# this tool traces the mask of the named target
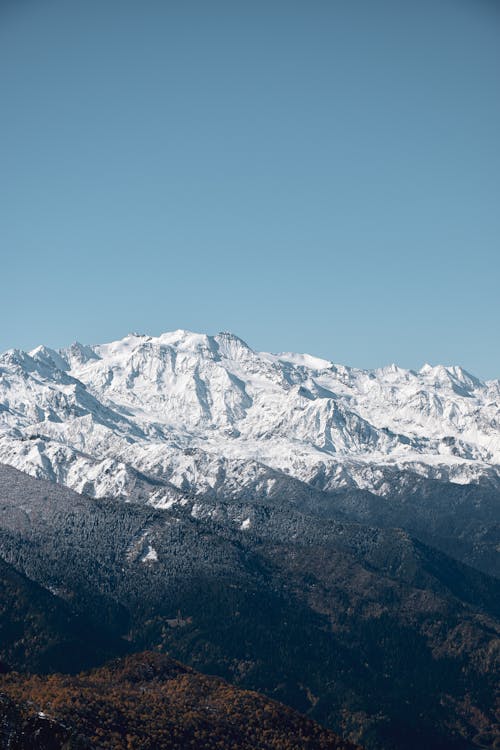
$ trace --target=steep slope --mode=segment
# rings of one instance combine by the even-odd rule
[[[104,661],[112,655],[126,652],[124,644],[101,627],[92,625],[85,616],[76,616],[68,604],[14,569],[0,558],[0,659],[12,668],[42,672],[51,672],[56,670],[77,671]]]
[[[463,483],[479,482],[499,488],[500,440],[500,381],[483,382],[457,367],[425,367],[417,373],[392,366],[374,371],[355,370],[307,355],[257,353],[231,333],[211,336],[178,331],[156,337],[131,335],[120,341],[93,347],[74,346],[59,353],[41,346],[29,354],[13,350],[0,357],[0,460],[37,476],[62,482],[75,489],[95,495],[136,496],[138,472],[164,488],[155,494],[155,502],[168,502],[178,489],[201,494],[268,496],[276,485],[295,479],[305,493],[355,487],[386,495],[400,482],[401,473]]]
[[[129,639],[131,649],[162,649],[201,670],[217,674],[242,687],[259,690],[305,713],[365,747],[387,750],[470,748],[475,736],[495,727],[494,705],[499,646],[499,583],[411,539],[405,532],[316,519],[295,511],[287,501],[186,500],[167,509],[80,496],[61,486],[35,479],[7,467],[0,468],[0,554],[27,574],[55,590],[100,625],[104,623]]]
[[[326,504],[315,503],[314,512],[338,519],[361,523],[369,523],[383,528],[401,527],[417,538],[484,572],[500,578],[500,500],[498,491],[479,485],[462,485],[421,478],[410,483],[403,481],[388,495],[382,497],[366,491],[352,490],[338,491]]]
[[[162,655],[146,653],[115,662],[98,670],[75,677],[58,675],[51,678],[8,676],[0,680],[0,689],[20,703],[28,701],[41,712],[70,728],[83,746],[100,750],[185,750],[189,748],[259,750],[355,750],[355,746],[290,709],[255,693],[236,689],[219,679],[202,675]],[[35,745],[20,745],[27,750]]]

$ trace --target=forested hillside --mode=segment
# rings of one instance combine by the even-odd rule
[[[403,531],[316,519],[291,508],[285,501],[243,503],[208,500],[202,505],[194,500],[162,510],[138,504],[87,498],[52,483],[38,481],[7,467],[0,471],[0,553],[17,569],[63,598],[73,611],[90,618],[95,629],[105,628],[134,651],[153,649],[168,653],[201,671],[218,675],[243,688],[258,690],[297,709],[352,740],[376,750],[417,748],[466,750],[479,734],[496,726],[495,695],[499,648],[499,582],[415,540]]]
[[[338,738],[335,734],[283,705],[255,693],[236,689],[220,679],[202,675],[160,654],[145,653],[114,662],[95,671],[74,676],[55,675],[49,678],[9,675],[0,680],[0,690],[14,701],[23,720],[25,734],[30,723],[37,722],[47,736],[47,744],[31,744],[36,738],[29,736],[25,743],[19,735],[11,745],[4,741],[0,747],[18,750],[88,748],[99,750],[197,750],[257,750],[355,750],[355,746]],[[0,716],[4,723],[10,718],[13,735],[15,729],[12,705],[0,700]]]

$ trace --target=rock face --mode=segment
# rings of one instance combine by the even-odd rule
[[[78,344],[57,352],[41,346],[29,353],[13,350],[0,356],[0,460],[38,477],[48,478],[97,497],[108,495],[148,500],[159,506],[179,499],[179,492],[239,498],[278,496],[285,489],[298,499],[348,488],[365,489],[383,497],[420,478],[500,488],[500,381],[482,382],[459,367],[424,366],[418,373],[393,366],[373,371],[356,370],[307,355],[257,353],[233,334],[206,335],[177,331],[154,337],[133,334],[113,343],[89,347]]]

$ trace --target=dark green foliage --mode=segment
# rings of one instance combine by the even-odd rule
[[[0,657],[3,661],[0,665],[0,672],[8,671],[8,667],[40,672],[65,671],[76,671],[103,661],[120,651],[125,652],[125,644],[101,627],[93,626],[86,617],[74,613],[69,605],[20,573],[0,559]]]
[[[461,485],[420,478],[410,484],[402,482],[402,488],[393,491],[388,496],[380,497],[366,491],[351,490],[333,493],[329,502],[323,502],[319,510],[323,516],[382,527],[401,527],[425,543],[437,548],[449,555],[490,575],[500,578],[500,556],[498,552],[500,537],[500,491],[495,487],[476,485]]]
[[[132,650],[155,649],[165,651],[200,670],[217,674],[242,687],[257,689],[296,708],[367,747],[388,750],[412,746],[400,743],[405,732],[417,748],[462,750],[476,733],[494,726],[494,701],[499,625],[497,619],[500,583],[414,540],[402,530],[377,528],[305,516],[282,501],[228,503],[215,499],[159,511],[144,506],[83,498],[60,486],[34,480],[11,469],[0,470],[0,554],[27,575],[58,593],[71,607],[92,620],[95,627],[109,626],[117,636],[125,636]],[[241,531],[241,519],[251,518],[251,528]],[[147,560],[149,546],[157,552],[157,561]]]

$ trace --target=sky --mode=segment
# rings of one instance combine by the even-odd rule
[[[233,331],[259,351],[305,351],[348,365],[370,368],[392,363],[416,369],[426,363],[460,364],[483,378],[500,378],[500,5],[494,0],[264,0],[171,0],[0,0],[0,349],[105,342],[134,331],[151,334],[179,328],[206,332]]]

